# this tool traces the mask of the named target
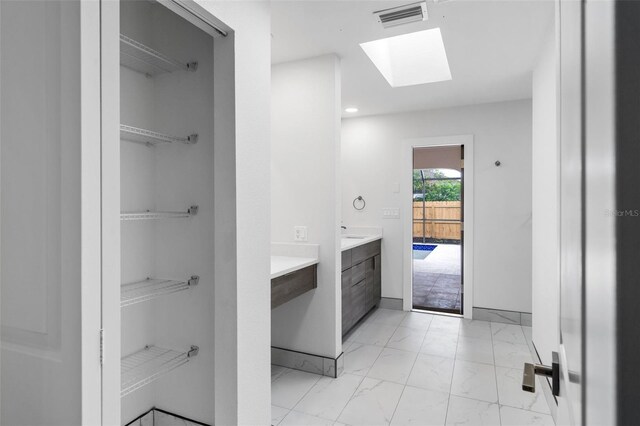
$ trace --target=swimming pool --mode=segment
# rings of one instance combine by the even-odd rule
[[[428,244],[424,244],[414,243],[413,246],[413,250],[428,251],[433,251],[437,246],[438,245]]]
[[[413,246],[413,259],[422,260],[424,260],[437,246],[438,245],[428,244],[420,244],[414,243]]]

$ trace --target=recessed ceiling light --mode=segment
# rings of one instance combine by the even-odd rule
[[[450,80],[452,79],[441,33],[440,28],[426,30],[377,40],[360,44],[364,51],[392,87],[399,87]]]
[[[356,107],[347,107],[346,109],[345,107],[345,112],[350,113],[354,113],[358,112],[358,108]]]

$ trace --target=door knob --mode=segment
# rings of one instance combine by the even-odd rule
[[[560,382],[560,377],[559,358],[557,352],[552,352],[552,366],[547,366],[538,364],[526,363],[524,365],[522,388],[525,391],[534,393],[536,384],[536,375],[551,377],[552,383],[552,392],[554,396],[559,396]]]

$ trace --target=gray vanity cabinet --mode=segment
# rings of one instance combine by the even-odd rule
[[[374,307],[376,303],[374,285],[375,285],[375,281],[374,277],[375,273],[375,257],[367,259],[363,262],[365,266],[365,299],[366,311],[368,311]]]
[[[347,326],[351,323],[352,313],[350,309],[346,309],[344,308],[350,306],[351,296],[351,276],[343,271],[342,276],[342,322],[343,332]]]
[[[373,276],[373,284],[372,288],[373,296],[373,301],[374,305],[378,303],[381,299],[381,254],[378,254],[373,258],[374,262],[373,267],[374,271]]]
[[[344,335],[363,317],[380,302],[381,296],[381,245],[379,240],[342,252],[342,334]]]
[[[313,289],[317,288],[317,265],[312,265],[302,269],[294,271],[282,276],[275,278],[271,280],[271,310]]]

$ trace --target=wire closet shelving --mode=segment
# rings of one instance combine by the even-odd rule
[[[192,345],[189,351],[184,352],[158,347],[153,345],[149,345],[142,349],[121,359],[121,398],[137,390],[154,381],[173,370],[185,364],[198,354],[199,350],[198,346]]]

